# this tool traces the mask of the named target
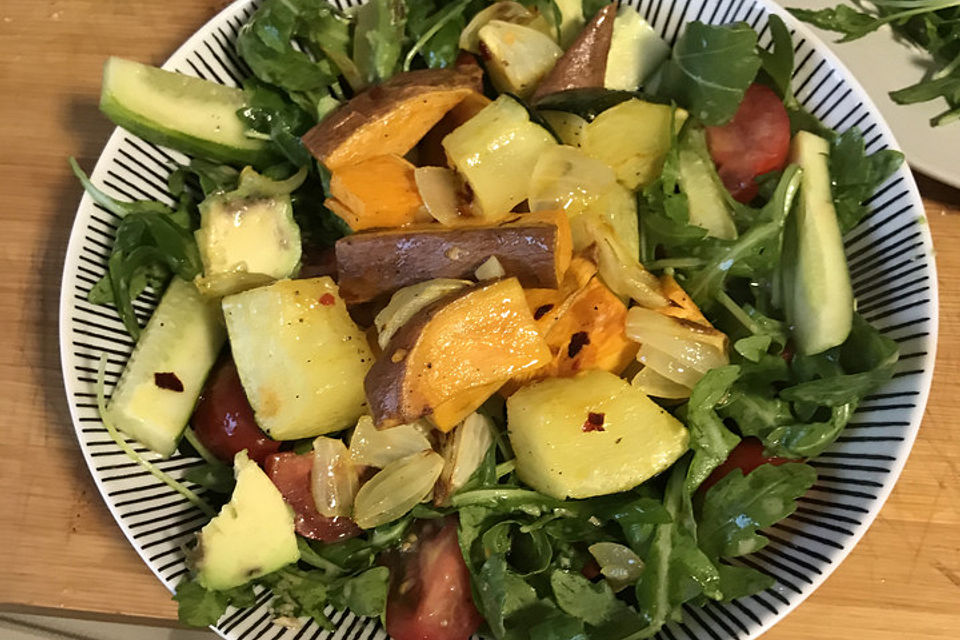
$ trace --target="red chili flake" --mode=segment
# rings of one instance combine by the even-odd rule
[[[601,432],[605,431],[603,426],[605,418],[605,413],[589,412],[586,420],[583,424],[581,429],[584,433],[593,432]]]
[[[326,306],[331,306],[335,304],[335,297],[330,293],[324,293],[319,299],[319,304]]]
[[[185,390],[182,382],[174,372],[155,372],[154,377],[155,385],[160,388],[177,392],[182,392]]]
[[[492,58],[492,54],[490,50],[486,44],[481,40],[478,45],[480,56],[483,60],[489,60]]]
[[[591,344],[587,332],[581,331],[573,334],[568,345],[567,353],[569,358],[574,358],[581,350],[585,346]]]
[[[533,316],[535,320],[539,320],[550,311],[554,308],[554,304],[546,304],[537,308],[534,313]]]

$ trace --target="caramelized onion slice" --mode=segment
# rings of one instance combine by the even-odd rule
[[[362,529],[370,529],[401,517],[432,493],[434,485],[443,468],[444,462],[442,456],[431,450],[425,450],[390,463],[360,488],[354,502],[354,520]]]
[[[431,449],[431,444],[425,434],[429,430],[419,424],[407,424],[380,430],[376,428],[370,416],[363,416],[359,420],[350,440],[350,457],[355,464],[379,468],[384,468],[392,462],[427,449]]]
[[[313,443],[314,452],[313,467],[311,475],[311,488],[317,511],[325,517],[350,516],[359,484],[357,471],[343,442],[338,439],[318,436]]]

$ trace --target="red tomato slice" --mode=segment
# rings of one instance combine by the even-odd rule
[[[791,462],[797,462],[798,460],[776,457],[765,457],[763,443],[758,438],[748,437],[742,440],[731,452],[725,462],[715,469],[712,473],[701,485],[700,491],[706,491],[733,470],[738,468],[742,470],[745,475],[762,465],[767,463],[777,466]]]
[[[246,448],[249,458],[262,465],[267,456],[280,450],[281,443],[270,439],[259,427],[254,418],[254,413],[247,399],[232,358],[227,354],[219,359],[206,382],[191,420],[192,425],[201,443],[217,457],[227,463],[232,463],[236,453]]]
[[[266,460],[265,471],[280,491],[287,503],[294,509],[296,530],[301,536],[330,543],[354,537],[361,533],[361,529],[349,518],[345,517],[330,518],[322,515],[316,509],[311,490],[311,476],[313,464],[313,454],[298,455],[292,452],[271,454]]]
[[[723,182],[734,198],[741,202],[747,203],[757,195],[758,187],[755,178],[765,173],[783,168],[788,157],[790,141],[790,124],[787,112],[782,102],[775,92],[764,85],[752,84],[748,89],[733,119],[727,125],[706,128],[708,147]]]
[[[411,550],[392,554],[387,560],[391,567],[391,586],[386,607],[386,626],[388,634],[395,640],[467,640],[479,627],[483,620],[473,602],[468,568],[463,559],[458,541],[458,522],[454,516],[438,521],[424,521],[417,533],[415,546]]]

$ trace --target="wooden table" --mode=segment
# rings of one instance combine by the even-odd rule
[[[0,415],[4,426],[0,457],[0,604],[2,608],[173,625],[175,604],[126,542],[95,490],[75,442],[62,388],[57,335],[58,298],[63,255],[81,189],[67,168],[66,157],[73,154],[89,170],[112,127],[97,111],[101,64],[110,53],[157,64],[226,3],[213,0],[4,0],[0,5],[0,274],[0,349]],[[933,391],[919,439],[894,494],[861,544],[817,593],[767,635],[772,639],[868,638],[878,640],[956,638],[960,633],[960,430],[956,422],[960,408],[960,250],[960,193],[924,180],[929,220],[939,252],[941,307],[940,347]]]

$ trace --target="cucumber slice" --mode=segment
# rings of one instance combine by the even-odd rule
[[[224,342],[226,334],[218,304],[202,297],[193,284],[175,277],[147,325],[116,387],[107,408],[108,417],[117,428],[166,458],[175,451],[179,438],[187,424],[204,382]]]
[[[799,352],[806,355],[816,354],[843,343],[851,331],[853,312],[853,294],[840,230],[831,192],[828,160],[830,148],[826,140],[806,131],[800,131],[795,135],[791,148],[791,162],[800,165],[803,170],[799,200],[787,226],[783,256],[783,290],[786,314]]]
[[[175,149],[189,155],[231,164],[267,166],[280,159],[264,140],[246,137],[244,124],[237,115],[237,111],[247,106],[244,91],[112,56],[105,62],[100,108],[113,122],[148,141]]]
[[[686,148],[694,145],[688,145],[679,150],[679,180],[681,188],[687,197],[689,208],[689,222],[694,225],[706,229],[710,236],[726,240],[735,240],[738,236],[737,230],[726,203],[722,185],[717,178],[712,164],[693,148]],[[702,148],[707,148],[704,140]]]

